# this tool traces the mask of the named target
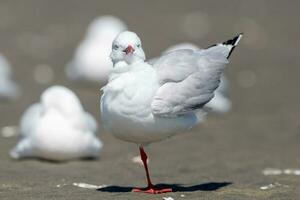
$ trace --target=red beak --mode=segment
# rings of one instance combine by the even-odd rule
[[[126,49],[123,51],[127,54],[132,53],[136,50],[130,45],[128,45]]]

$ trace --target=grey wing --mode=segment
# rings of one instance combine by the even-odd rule
[[[214,97],[214,92],[219,86],[221,76],[225,66],[228,62],[228,57],[237,43],[236,41],[240,39],[241,35],[240,35],[230,44],[225,42],[211,47],[207,49],[197,51],[191,50],[178,50],[162,56],[153,65],[157,72],[158,80],[160,86],[155,95],[152,101],[151,106],[153,114],[159,116],[174,116],[186,113],[201,108]]]

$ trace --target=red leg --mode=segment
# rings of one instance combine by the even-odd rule
[[[141,159],[143,163],[146,173],[147,180],[148,186],[145,188],[135,188],[131,191],[134,192],[140,192],[152,194],[158,194],[163,193],[172,192],[172,189],[170,188],[159,189],[154,186],[151,181],[148,169],[147,162],[147,155],[144,150],[143,147],[140,147],[140,153]]]

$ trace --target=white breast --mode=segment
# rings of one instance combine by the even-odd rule
[[[158,83],[155,70],[149,65],[143,62],[143,65],[131,66],[130,71],[119,73],[113,73],[109,82],[105,88],[104,93],[101,99],[101,111],[103,124],[105,125],[114,136],[122,140],[137,143],[148,143],[158,141],[166,138],[183,129],[189,128],[195,124],[197,120],[195,115],[193,113],[184,116],[173,118],[158,118],[153,115],[151,111],[151,102],[159,86]]]

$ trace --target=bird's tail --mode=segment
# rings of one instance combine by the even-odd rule
[[[236,47],[243,35],[243,33],[241,33],[239,34],[233,38],[222,43],[222,45],[224,45],[229,48],[230,48],[230,50],[228,54],[227,59],[229,58],[235,47]]]
[[[215,44],[211,46],[210,46],[206,49],[213,52],[217,52],[221,53],[228,59],[233,51],[235,47],[236,47],[243,35],[243,33],[241,33],[239,34],[233,38],[222,43]]]

